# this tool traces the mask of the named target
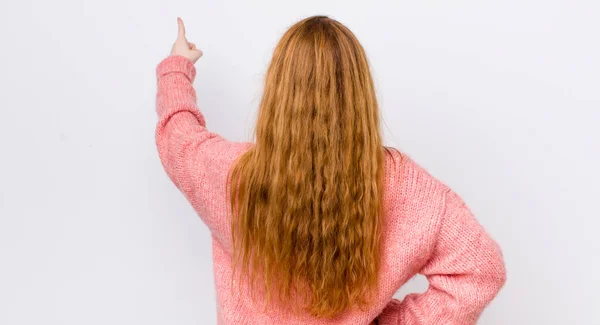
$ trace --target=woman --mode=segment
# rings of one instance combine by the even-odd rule
[[[353,34],[338,22],[322,15],[301,20],[285,33],[276,48],[268,70],[255,133],[255,143],[231,142],[208,130],[203,115],[197,108],[193,81],[196,73],[194,64],[203,53],[186,40],[183,23],[178,18],[179,34],[170,56],[158,65],[157,111],[159,116],[156,138],[160,158],[170,178],[188,199],[212,233],[219,324],[474,324],[482,311],[505,283],[505,269],[500,249],[476,220],[459,196],[429,174],[408,157],[382,144],[379,125],[379,113],[372,78],[363,48]],[[417,273],[425,275],[431,285],[425,293],[408,295],[400,302],[392,297],[403,284]]]

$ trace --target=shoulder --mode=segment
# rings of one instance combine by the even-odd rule
[[[389,197],[396,209],[402,210],[402,217],[407,218],[427,219],[433,223],[442,216],[446,203],[446,199],[450,190],[448,186],[429,172],[406,154],[401,152],[394,148],[386,147],[386,152],[385,191]]]
[[[386,152],[385,174],[386,182],[395,187],[400,191],[401,196],[406,199],[413,198],[420,198],[443,199],[450,189],[447,185],[427,171],[427,170],[406,154],[401,152],[397,149],[392,147],[384,147]]]

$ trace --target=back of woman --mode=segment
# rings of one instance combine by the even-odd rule
[[[495,296],[505,281],[505,271],[500,249],[475,219],[460,197],[397,150],[383,146],[379,125],[379,110],[367,59],[362,47],[351,31],[335,20],[321,15],[301,20],[285,33],[276,48],[267,74],[253,142],[231,142],[208,130],[204,117],[197,107],[193,82],[196,72],[194,63],[203,54],[186,40],[182,22],[171,56],[162,61],[157,68],[158,88],[157,101],[158,123],[156,137],[160,158],[169,176],[190,202],[212,232],[219,324],[454,324],[474,324],[485,307]],[[426,293],[409,295],[400,302],[392,297],[405,282],[418,273],[427,276],[430,286]]]

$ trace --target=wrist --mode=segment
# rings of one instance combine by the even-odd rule
[[[196,74],[196,70],[193,62],[188,58],[181,55],[176,54],[172,54],[166,58],[161,61],[156,68],[156,72],[157,80],[164,76],[171,73],[180,73],[184,74],[189,81],[193,82]]]

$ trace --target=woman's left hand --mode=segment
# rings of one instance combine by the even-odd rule
[[[175,42],[172,47],[171,55],[177,55],[185,57],[192,61],[194,63],[203,55],[202,51],[196,48],[195,44],[187,41],[185,34],[185,27],[181,18],[177,18],[178,26],[178,36]]]

